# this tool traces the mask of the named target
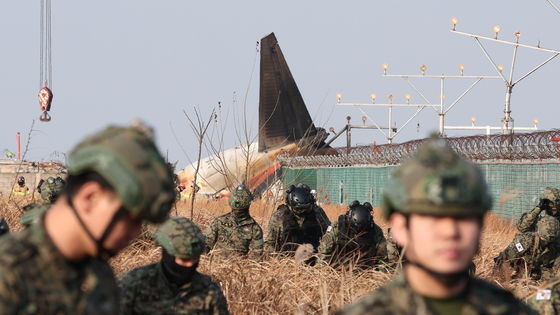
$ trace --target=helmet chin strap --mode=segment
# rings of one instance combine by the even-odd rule
[[[451,273],[444,273],[438,272],[420,263],[410,260],[408,257],[407,260],[402,263],[407,264],[415,266],[423,270],[429,274],[437,278],[446,282],[457,282],[461,280],[465,279],[469,277],[469,270],[470,269],[466,268],[457,272]]]
[[[102,235],[99,239],[96,239],[79,214],[74,205],[71,199],[72,198],[68,198],[68,203],[78,221],[83,229],[91,240],[95,243],[96,247],[96,253],[95,257],[107,260],[112,257],[116,254],[115,252],[105,248],[103,245],[104,242],[109,235],[113,229],[118,220],[122,217],[125,211],[123,207],[119,208],[113,216],[111,220],[105,229]]]

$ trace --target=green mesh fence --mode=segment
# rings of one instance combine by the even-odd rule
[[[480,166],[485,174],[489,187],[494,198],[494,213],[507,217],[518,218],[522,213],[531,209],[537,204],[545,187],[549,186],[560,188],[560,164],[554,163],[550,164],[484,164]],[[381,193],[387,182],[394,166],[382,167],[330,168],[306,169],[283,168],[284,185],[299,183],[305,183],[318,192],[318,199],[324,203],[347,204],[353,200],[358,200],[362,202],[368,201],[375,205],[379,205],[381,201]]]

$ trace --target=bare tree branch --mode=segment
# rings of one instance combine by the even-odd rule
[[[204,142],[204,138],[207,131],[212,121],[215,117],[215,110],[212,111],[207,121],[204,121],[201,116],[200,109],[195,107],[194,112],[195,117],[191,118],[187,112],[183,111],[188,121],[190,126],[194,133],[197,138],[198,146],[198,157],[192,184],[190,218],[193,219],[194,215],[194,203],[197,191],[198,186],[197,185],[198,174],[200,167],[202,151],[202,147]],[[196,118],[196,120],[192,119]]]

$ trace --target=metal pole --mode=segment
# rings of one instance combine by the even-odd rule
[[[440,112],[438,113],[440,126],[439,125],[440,135],[443,137],[445,133],[444,126],[444,114],[445,116],[444,107],[444,78],[442,77],[440,82]]]
[[[17,132],[16,138],[17,140],[17,159],[18,161],[21,160],[21,137],[20,132]]]
[[[392,106],[389,106],[389,135],[387,139],[388,139],[388,143],[391,144],[392,142],[392,133],[393,135],[392,126],[393,126],[392,121]]]
[[[347,138],[347,153],[350,153],[351,143],[351,124],[350,126],[351,117],[349,116],[347,116],[347,126],[346,130]]]
[[[509,134],[513,133],[513,119],[511,116],[511,97],[513,86],[513,74],[515,67],[518,46],[514,46],[512,61],[510,69],[509,78],[507,83],[507,87],[505,99],[504,110],[504,118],[502,122],[504,129],[503,134]],[[511,126],[509,125],[511,121]]]

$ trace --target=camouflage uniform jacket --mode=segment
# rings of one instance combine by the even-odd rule
[[[262,255],[264,242],[262,229],[258,223],[250,216],[240,220],[236,218],[233,212],[218,216],[205,231],[206,241],[206,251],[212,250],[221,252],[227,255],[248,255],[254,259],[259,259]]]
[[[26,230],[0,238],[0,294],[0,314],[118,314],[118,290],[113,273],[107,262],[94,258],[78,263],[73,263],[66,260],[55,246],[50,238],[46,233],[42,220]]]
[[[536,292],[528,299],[527,303],[540,314],[560,314],[560,279],[556,278],[555,280],[550,282]]]
[[[517,229],[522,233],[531,232],[532,232],[536,231],[536,227],[537,223],[542,217],[540,214],[541,212],[540,208],[536,207],[531,210],[522,214],[522,215],[516,224]],[[542,212],[546,213],[543,215],[547,216],[546,211],[542,211]]]
[[[39,204],[37,203],[32,203],[23,207],[24,212],[20,219],[20,224],[26,227],[38,222],[44,213],[50,208],[52,204],[48,203]]]
[[[295,251],[299,244],[311,244],[316,250],[319,245],[320,240],[330,225],[330,221],[321,207],[313,205],[312,211],[301,216],[296,215],[285,205],[280,205],[270,218],[267,235],[265,239],[265,251],[269,252],[274,252]]]
[[[402,263],[406,260],[404,256],[404,254],[401,260],[401,255],[403,248],[399,245],[397,244],[395,240],[390,237],[390,238],[387,239],[387,259],[390,264],[395,264],[399,262],[400,258]]]
[[[524,273],[526,264],[532,278],[536,280],[542,279],[544,280],[552,278],[560,268],[560,244],[554,242],[546,246],[539,245],[539,239],[535,231],[516,235],[510,245],[504,250],[503,250],[495,260],[497,264],[508,263],[518,275]]]
[[[387,243],[382,230],[375,222],[367,231],[356,234],[349,227],[345,215],[341,215],[338,221],[328,228],[326,233],[322,238],[318,249],[321,259],[326,262],[333,264],[341,263],[350,259],[358,258],[357,265],[370,266],[387,258]]]
[[[375,314],[438,314],[431,307],[424,297],[414,292],[402,275],[392,282],[379,289],[375,292],[360,299],[356,302],[342,309],[336,313],[340,315]],[[485,281],[474,277],[470,277],[469,282],[465,296],[465,302],[461,308],[461,314],[535,314],[531,309],[516,298],[509,292]]]
[[[161,263],[155,263],[134,269],[126,273],[119,282],[119,287],[121,295],[121,311],[123,315],[132,314],[213,314],[218,315],[229,314],[226,300],[219,285],[212,281],[209,276],[196,272],[191,281],[180,287],[168,281],[163,271]]]

